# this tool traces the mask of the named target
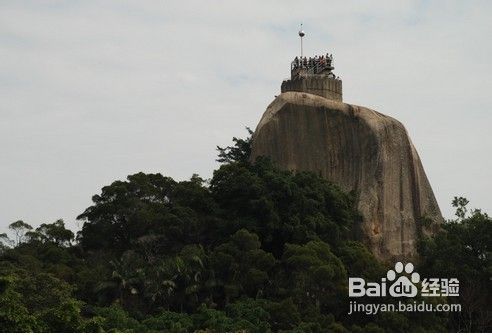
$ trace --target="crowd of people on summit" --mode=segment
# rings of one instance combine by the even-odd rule
[[[326,55],[310,57],[309,58],[303,57],[296,57],[292,63],[292,71],[300,68],[308,70],[309,73],[315,74],[320,73],[325,70],[331,71],[333,69],[332,64],[333,58],[332,54],[326,54]]]

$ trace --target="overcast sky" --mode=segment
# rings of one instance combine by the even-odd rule
[[[289,63],[299,50],[298,24],[303,21],[306,34],[304,46],[307,54],[334,53],[335,73],[343,79],[345,102],[366,106],[396,118],[405,125],[420,156],[444,216],[452,217],[451,198],[457,194],[467,197],[472,205],[492,213],[492,129],[492,1],[280,1],[243,1],[0,1],[0,227],[3,232],[9,223],[21,218],[34,226],[61,218],[78,230],[75,217],[91,204],[91,196],[99,192],[102,186],[137,172],[159,172],[179,180],[187,179],[195,172],[208,179],[216,166],[216,145],[229,145],[232,137],[246,135],[245,126],[255,127],[266,107],[279,92],[281,81],[289,75]]]

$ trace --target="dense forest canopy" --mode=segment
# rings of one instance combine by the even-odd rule
[[[249,162],[249,140],[235,139],[232,147],[218,148],[220,165],[209,182],[195,175],[189,180],[179,182],[159,174],[138,173],[104,187],[100,193],[92,198],[93,204],[78,217],[84,225],[76,235],[66,228],[62,220],[35,228],[21,220],[10,224],[10,234],[0,233],[0,331],[86,332],[109,331],[169,332],[208,331],[366,331],[491,331],[492,315],[490,311],[492,268],[491,264],[492,220],[479,210],[467,212],[467,199],[456,197],[453,203],[457,210],[456,220],[449,220],[434,238],[420,240],[418,272],[436,277],[458,277],[461,285],[461,295],[448,301],[462,303],[462,313],[380,313],[376,315],[348,314],[348,276],[357,276],[375,280],[384,276],[389,265],[380,263],[358,239],[357,231],[361,218],[356,209],[354,195],[344,193],[335,185],[311,173],[293,173],[276,169],[268,159],[260,159],[254,164]]]

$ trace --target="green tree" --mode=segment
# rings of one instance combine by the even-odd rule
[[[30,225],[21,220],[19,220],[14,222],[9,225],[9,229],[13,231],[15,235],[15,244],[16,246],[23,242],[24,238],[26,232],[33,229]]]
[[[270,321],[271,327],[274,332],[291,330],[298,326],[301,321],[301,315],[297,306],[294,302],[292,298],[287,298],[279,302],[271,301],[267,301],[265,304],[265,310],[269,313],[270,317]]]
[[[14,241],[11,240],[6,233],[0,233],[0,253],[8,249],[14,245]]]
[[[464,219],[467,213],[467,209],[466,206],[467,206],[469,202],[466,198],[462,197],[454,197],[453,201],[452,202],[452,206],[456,208],[456,210],[455,214],[458,218],[459,219]]]
[[[65,228],[64,220],[60,219],[51,224],[41,224],[35,231],[36,234],[31,236],[32,239],[39,239],[45,242],[51,242],[56,244],[60,246],[71,246],[71,243],[74,238],[74,233],[70,230]]]
[[[249,135],[246,139],[233,138],[234,146],[228,146],[224,148],[217,146],[217,149],[219,152],[217,161],[221,163],[248,163],[251,153],[251,144],[253,131],[250,128],[246,127],[246,129]]]
[[[179,313],[168,311],[163,311],[158,314],[154,316],[145,319],[142,323],[147,332],[190,332],[194,331],[194,325],[193,320],[191,316],[185,313]]]
[[[69,332],[77,330],[81,322],[80,313],[81,302],[75,299],[72,294],[74,289],[65,282],[46,273],[31,273],[20,270],[18,279],[14,281],[15,290],[21,294],[24,305],[29,311],[33,315],[38,319],[42,326],[46,331],[61,332]]]
[[[21,295],[13,289],[12,284],[15,278],[9,277],[1,277],[0,280],[3,288],[0,294],[0,330],[3,332],[38,332],[43,330],[36,319],[29,311],[23,303],[23,300]]]
[[[120,254],[127,250],[135,248],[137,244],[146,249],[146,256],[149,260],[157,254],[165,252],[178,252],[184,246],[188,244],[197,244],[202,241],[203,231],[207,230],[211,236],[214,229],[208,225],[214,225],[213,214],[215,208],[213,199],[199,178],[195,178],[191,181],[178,183],[171,179],[160,174],[148,174],[139,173],[128,177],[128,181],[117,181],[103,188],[101,194],[93,197],[94,204],[77,218],[84,221],[83,227],[78,236],[81,246],[86,250],[105,250]]]
[[[455,198],[452,205],[457,208],[456,215],[458,219],[448,221],[443,227],[443,231],[431,239],[425,239],[421,242],[419,251],[422,258],[421,271],[428,276],[446,278],[458,278],[460,285],[459,298],[449,298],[450,302],[460,302],[463,309],[461,313],[452,315],[451,322],[453,329],[470,332],[482,332],[492,329],[492,313],[489,309],[489,303],[492,299],[490,280],[492,276],[492,219],[486,214],[478,210],[471,211],[471,215],[466,218],[468,200],[464,198]]]
[[[335,312],[341,308],[337,303],[341,301],[340,297],[346,297],[348,279],[346,270],[341,260],[332,253],[329,245],[321,241],[312,241],[304,245],[287,244],[286,249],[282,261],[285,268],[285,272],[289,274],[288,286],[296,300],[305,309],[314,307],[322,313]]]
[[[351,230],[357,223],[360,218],[355,208],[354,198],[342,192],[339,188],[311,173],[294,173],[277,170],[269,160],[259,158],[255,164],[250,166],[234,163],[223,165],[215,171],[210,186],[213,196],[222,209],[222,213],[225,223],[222,229],[224,235],[231,234],[242,227],[261,236],[262,246],[277,257],[281,256],[286,242],[295,243],[305,243],[313,239],[319,238],[334,245],[351,236]]]
[[[108,307],[98,307],[94,309],[95,314],[96,312],[96,317],[93,317],[90,323],[83,325],[87,328],[91,327],[96,329],[100,328],[106,332],[138,332],[143,330],[140,324],[137,320],[130,316],[128,312],[124,310],[119,304],[114,304]]]
[[[335,252],[343,263],[350,277],[362,277],[369,281],[378,281],[386,275],[387,268],[381,264],[369,250],[361,242],[349,240],[342,244]]]
[[[247,328],[241,329],[250,332],[270,332],[270,314],[265,309],[265,300],[261,300],[249,298],[244,298],[233,303],[226,305],[225,309],[227,316],[237,321],[242,320],[247,321]]]
[[[234,298],[240,297],[243,293],[251,297],[260,297],[268,287],[269,281],[269,273],[273,268],[275,264],[275,258],[270,254],[262,250],[258,236],[242,228],[232,236],[229,242],[223,244],[217,247],[211,256],[211,263],[213,271],[217,280],[217,285],[224,299],[224,303],[227,304]]]

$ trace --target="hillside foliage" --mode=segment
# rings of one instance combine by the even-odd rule
[[[179,182],[159,174],[138,173],[104,187],[99,194],[93,196],[92,204],[77,218],[84,224],[75,236],[61,220],[34,228],[21,220],[11,223],[9,234],[0,234],[0,330],[4,332],[184,332],[207,331],[286,332],[461,331],[490,331],[492,319],[490,311],[492,268],[491,264],[492,220],[480,211],[466,212],[467,199],[456,198],[457,219],[447,222],[440,234],[420,242],[419,272],[424,275],[460,278],[463,294],[449,301],[463,304],[462,313],[381,313],[376,315],[348,314],[348,276],[356,276],[376,280],[383,278],[390,264],[381,264],[356,237],[361,218],[355,207],[355,195],[344,193],[336,186],[312,173],[279,171],[268,159],[259,159],[253,164],[249,163],[249,140],[234,139],[235,146],[219,149],[220,166],[209,181],[195,175],[189,180]]]

